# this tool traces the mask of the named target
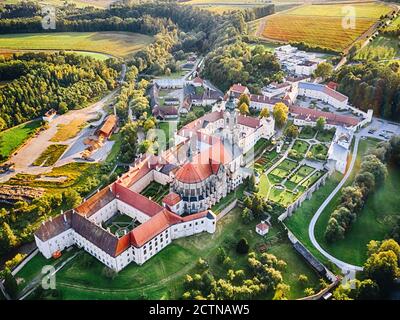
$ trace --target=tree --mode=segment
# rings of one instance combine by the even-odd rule
[[[325,232],[325,239],[329,242],[333,242],[337,240],[345,238],[344,237],[345,229],[341,226],[335,218],[330,218]]]
[[[149,118],[144,122],[143,127],[146,132],[150,130],[151,129],[155,128],[156,125],[154,120],[151,118]]]
[[[378,286],[373,280],[369,279],[365,279],[357,284],[357,299],[362,300],[375,300],[380,297],[379,296],[379,288]]]
[[[64,202],[67,208],[72,209],[70,208],[74,208],[77,206],[82,202],[82,199],[78,192],[74,189],[70,188],[66,190],[65,190],[62,195],[63,202]]]
[[[310,288],[305,288],[304,291],[305,296],[308,296],[306,297],[314,295],[315,293],[314,289],[309,287]]]
[[[300,274],[298,278],[298,281],[303,285],[307,283],[308,283],[308,277],[306,275],[302,274]]]
[[[241,238],[237,244],[236,249],[237,253],[242,254],[247,254],[249,250],[249,246],[248,242],[245,238]]]
[[[4,130],[7,126],[7,124],[3,118],[1,116],[0,119],[0,131]]]
[[[13,275],[12,275],[10,270],[7,269],[5,272],[4,279],[4,287],[6,291],[12,298],[16,298],[18,293],[18,286],[16,280]]]
[[[245,115],[249,114],[249,107],[246,103],[242,103],[239,107],[239,110],[240,114]]]
[[[66,103],[63,101],[59,103],[58,108],[58,112],[61,114],[63,114],[67,112],[68,111],[68,107]]]
[[[138,148],[138,152],[142,154],[143,154],[149,151],[152,145],[152,142],[149,140],[144,140],[139,144]]]
[[[268,108],[263,108],[260,113],[259,116],[261,118],[268,118],[270,116],[270,112]]]
[[[244,224],[248,224],[250,223],[252,219],[251,218],[251,210],[248,208],[244,208],[241,213],[241,217]]]
[[[137,126],[136,122],[129,122],[123,126],[121,130],[122,141],[121,144],[121,152],[122,156],[121,157],[123,161],[127,162],[131,162],[134,158],[136,152],[137,144]]]
[[[239,108],[242,104],[247,104],[245,105],[250,106],[250,99],[248,95],[244,93],[242,93],[239,97],[238,104]]]
[[[363,158],[363,160],[361,164],[361,171],[364,172],[369,172],[374,175],[376,184],[381,184],[386,178],[388,173],[387,170],[386,166],[374,155],[368,155]]]
[[[218,247],[217,254],[217,258],[220,263],[224,263],[223,262],[227,256],[227,254],[224,248],[222,247]]]
[[[375,281],[381,290],[388,291],[393,286],[393,282],[396,277],[400,276],[400,271],[398,265],[398,256],[393,251],[389,250],[390,251],[384,251],[373,254],[369,257],[364,265],[364,271],[367,277]]]
[[[290,292],[290,286],[286,284],[282,283],[280,283],[276,286],[275,293],[273,299],[274,300],[287,300],[289,292]]]
[[[18,239],[11,228],[10,227],[8,223],[4,222],[3,222],[2,226],[2,230],[0,230],[0,247],[3,251],[7,251],[12,248],[18,245],[19,242]]]
[[[293,139],[297,138],[299,134],[299,128],[295,125],[292,125],[288,126],[285,132],[285,135],[290,138]]]
[[[289,110],[287,106],[283,103],[281,102],[279,102],[275,104],[273,110],[273,115],[275,119],[275,121],[278,127],[283,127],[283,126],[286,122],[288,118],[288,114]]]
[[[316,128],[319,132],[320,131],[324,130],[326,123],[326,118],[322,117],[319,117],[316,122]]]
[[[325,79],[329,78],[332,74],[334,69],[332,64],[328,62],[321,62],[317,67],[314,73],[315,75],[315,77],[320,77],[325,80]]]

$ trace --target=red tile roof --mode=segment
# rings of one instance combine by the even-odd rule
[[[320,117],[324,117],[326,119],[328,124],[336,125],[349,126],[354,126],[358,124],[359,120],[355,117],[336,114],[334,113],[326,112],[315,109],[306,108],[298,106],[290,106],[289,111],[291,114],[295,114],[296,118],[301,119],[315,121]]]
[[[117,121],[117,117],[114,115],[109,115],[106,120],[103,124],[101,128],[100,127],[99,132],[107,136],[109,136],[112,132],[116,125]]]
[[[247,87],[240,84],[233,84],[230,88],[229,90],[234,92],[243,93],[247,90],[249,89]]]
[[[238,118],[238,124],[243,125],[249,127],[256,128],[260,126],[260,120],[256,118],[252,117],[245,116],[241,115],[239,115]]]
[[[338,83],[331,81],[326,85],[331,89],[333,90],[337,90],[338,84]]]
[[[193,79],[193,83],[203,84],[204,82],[204,80],[199,77],[197,77]]]
[[[206,179],[212,175],[213,173],[210,163],[203,163],[199,162],[195,163],[190,162],[185,164],[179,169],[176,172],[175,176],[177,180],[181,182],[190,184],[200,182]]]
[[[79,214],[83,216],[89,217],[94,214],[113,200],[116,198],[114,193],[115,187],[115,183],[114,183],[107,186],[96,193],[91,197],[82,203],[82,204],[75,208],[75,211]]]
[[[327,86],[325,86],[323,92],[324,90],[324,93],[341,102],[347,101],[348,97],[342,94],[337,91],[334,90]]]
[[[164,208],[155,202],[142,195],[127,188],[119,184],[115,184],[115,190],[116,198],[130,205],[140,211],[151,217],[155,216],[158,213],[164,209]]]
[[[262,231],[268,230],[269,228],[269,227],[266,223],[262,222],[264,223],[257,224],[256,227]]]
[[[205,211],[190,215],[189,216],[181,217],[165,209],[149,220],[131,231],[130,233],[131,237],[131,244],[138,248],[142,246],[156,236],[164,231],[169,227],[178,223],[191,221],[202,218],[206,217],[209,211]]]
[[[163,198],[162,202],[171,207],[175,205],[179,202],[181,201],[181,196],[173,192],[171,192]]]

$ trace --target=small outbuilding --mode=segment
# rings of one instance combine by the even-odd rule
[[[267,234],[269,230],[269,226],[265,221],[261,221],[261,223],[257,224],[256,227],[256,232],[262,236],[266,235]]]

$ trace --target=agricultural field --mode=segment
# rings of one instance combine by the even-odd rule
[[[78,118],[73,120],[67,124],[59,124],[57,127],[57,131],[50,141],[55,142],[62,142],[70,139],[75,137],[86,125],[86,122],[82,119]]]
[[[180,299],[184,291],[182,284],[186,274],[192,274],[198,271],[197,260],[201,257],[208,262],[210,271],[217,278],[226,277],[227,267],[218,262],[217,257],[218,248],[222,245],[232,261],[232,266],[228,267],[235,270],[240,269],[246,270],[247,262],[247,255],[240,255],[236,253],[235,246],[239,238],[244,237],[248,240],[251,250],[257,252],[260,244],[267,244],[267,252],[276,255],[278,259],[282,259],[287,262],[287,267],[282,273],[283,281],[290,286],[289,298],[294,299],[304,297],[304,287],[298,282],[298,275],[303,274],[308,277],[307,287],[313,287],[317,292],[320,288],[318,276],[296,252],[293,248],[280,225],[277,221],[273,221],[271,229],[266,237],[259,236],[255,231],[255,225],[260,221],[253,221],[248,225],[242,225],[239,209],[234,209],[217,223],[217,230],[212,236],[206,233],[195,235],[189,238],[176,240],[151,259],[141,266],[131,264],[117,274],[112,280],[104,275],[104,265],[96,259],[88,254],[83,252],[57,273],[57,288],[60,292],[61,297],[66,300],[81,299]],[[29,263],[16,275],[21,277],[33,270],[38,274],[40,270],[39,266],[43,259],[34,257],[33,264]],[[272,299],[273,292],[269,292],[258,299]]]
[[[123,32],[84,32],[80,33],[68,32],[63,33],[39,34],[14,34],[0,35],[0,51],[5,52],[6,49],[13,50],[75,50],[94,53],[101,53],[121,58],[126,58],[130,56],[136,51],[141,49],[152,42],[153,38],[149,36],[135,33]]]
[[[5,160],[17,149],[33,135],[42,125],[41,121],[37,120],[19,125],[15,127],[5,130],[0,133],[0,162]]]
[[[400,26],[400,16],[398,16],[389,26],[384,29],[387,31],[393,31],[397,30]]]
[[[115,1],[116,0],[66,0],[68,1],[60,0],[38,0],[37,2],[40,4],[45,4],[57,6],[59,7],[64,5],[65,2],[72,4],[74,4],[79,8],[87,7],[88,6],[92,6],[96,8],[105,8]],[[2,2],[5,4],[14,4],[24,1],[22,0],[3,0]]]
[[[366,3],[364,4],[351,4],[355,9],[356,18],[354,28],[343,28],[342,23],[345,12],[342,4],[311,5],[301,6],[285,12],[271,16],[266,19],[265,27],[262,33],[262,37],[271,40],[286,42],[303,42],[310,45],[328,49],[336,52],[345,50],[378,21],[379,17],[390,11],[390,7],[380,3]]]
[[[48,147],[32,164],[32,165],[37,166],[51,166],[55,164],[65,151],[66,150],[68,146],[67,145],[57,144],[53,144]]]

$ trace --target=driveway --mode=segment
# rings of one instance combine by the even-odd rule
[[[19,173],[34,174],[42,174],[51,171],[54,166],[46,167],[31,166],[32,162],[50,145],[56,143],[49,140],[54,136],[58,129],[58,125],[63,124],[67,124],[76,119],[81,119],[85,121],[97,118],[99,113],[103,115],[99,121],[103,119],[105,115],[103,108],[106,102],[114,96],[118,90],[118,88],[99,101],[86,108],[78,110],[72,110],[63,115],[57,116],[54,120],[49,123],[49,128],[41,132],[36,136],[30,139],[26,145],[10,158],[9,162],[14,163],[15,165],[15,172],[10,173],[0,176],[0,183],[6,182],[12,177]],[[76,137],[60,143],[62,144],[66,144],[70,147],[79,140],[88,132],[88,129],[84,129]],[[64,164],[65,161],[58,161],[55,165]],[[66,153],[68,155],[68,148]]]
[[[338,193],[346,182],[350,175],[354,167],[360,139],[360,135],[355,135],[355,142],[353,152],[353,156],[349,168],[341,181],[318,209],[311,221],[309,227],[309,236],[312,243],[319,252],[327,258],[338,266],[341,270],[346,271],[361,271],[362,267],[349,264],[334,257],[327,252],[320,246],[315,237],[314,231],[316,223],[318,219],[326,207],[337,193]]]

